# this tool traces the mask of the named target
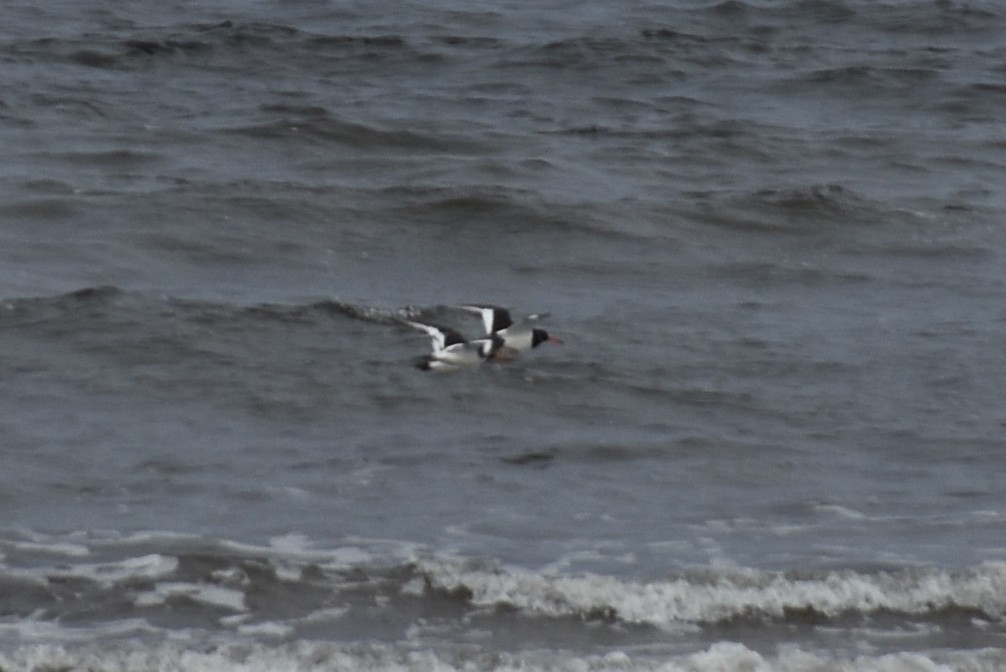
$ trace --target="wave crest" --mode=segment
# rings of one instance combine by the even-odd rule
[[[935,569],[910,569],[866,575],[851,570],[814,573],[774,572],[750,569],[704,570],[655,581],[635,583],[600,575],[558,576],[484,569],[460,563],[434,561],[420,566],[431,587],[453,593],[466,592],[474,605],[503,606],[554,617],[575,616],[590,620],[600,618],[664,627],[682,623],[713,623],[739,619],[804,620],[808,614],[829,618],[886,611],[916,617],[934,616],[949,609],[976,612],[993,621],[1006,618],[1006,563],[989,563],[957,574]]]

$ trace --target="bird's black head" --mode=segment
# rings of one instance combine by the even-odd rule
[[[534,328],[532,331],[532,347],[536,347],[544,342],[550,342],[558,344],[562,344],[562,341],[555,337],[550,335],[546,330],[539,328]]]

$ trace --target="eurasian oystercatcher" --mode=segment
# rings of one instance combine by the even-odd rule
[[[503,337],[492,335],[477,339],[467,340],[456,330],[446,327],[407,320],[402,320],[403,323],[426,333],[430,336],[433,348],[432,353],[421,358],[416,365],[420,370],[453,370],[478,364],[490,359],[507,359],[509,348],[505,345]]]
[[[480,315],[483,321],[487,337],[496,336],[502,339],[505,347],[520,352],[529,350],[543,343],[548,342],[561,345],[562,341],[545,330],[533,325],[537,320],[547,317],[548,313],[530,315],[516,323],[512,319],[508,309],[496,306],[486,305],[459,305],[451,307]]]

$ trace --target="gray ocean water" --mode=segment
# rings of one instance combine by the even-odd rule
[[[583,670],[990,671],[1006,669],[1006,355],[1006,133],[1006,9],[996,1],[833,0],[497,2],[187,1],[6,2],[0,31],[0,670]],[[517,314],[549,312],[542,325],[565,342],[451,374],[421,372],[412,365],[431,345],[400,318],[446,322],[477,337],[480,321],[447,307],[468,301],[506,305]]]

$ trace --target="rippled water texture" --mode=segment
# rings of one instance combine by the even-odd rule
[[[0,33],[0,555],[0,666],[5,669],[320,668],[902,670],[999,670],[1004,664],[1003,354],[1003,200],[1006,13],[996,2],[892,1],[438,3],[218,2],[7,4]],[[450,375],[425,374],[414,367],[430,340],[401,320],[429,320],[481,336],[479,320],[450,306],[469,301],[508,305],[516,315],[550,312],[541,324],[565,342]]]

